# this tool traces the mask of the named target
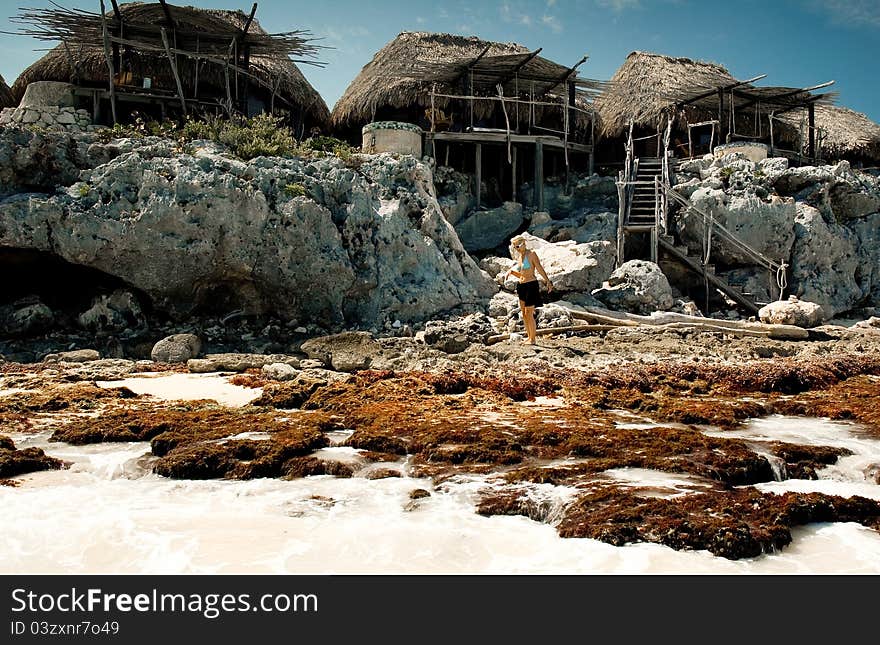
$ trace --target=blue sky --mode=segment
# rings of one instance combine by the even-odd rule
[[[327,68],[302,67],[305,74],[331,107],[346,87],[377,50],[403,30],[451,32],[505,42],[518,42],[530,48],[544,47],[542,55],[564,64],[573,64],[585,54],[591,58],[579,69],[586,77],[609,79],[631,50],[643,50],[716,62],[726,66],[735,77],[743,79],[768,74],[758,85],[804,87],[835,79],[832,89],[839,93],[838,104],[858,110],[880,123],[880,76],[877,72],[880,55],[880,0],[619,0],[374,0],[303,1],[299,0],[260,0],[257,17],[267,32],[305,28],[329,48],[321,54]],[[45,43],[22,37],[0,34],[0,72],[10,84],[26,66],[38,58]],[[0,16],[5,24],[22,7],[48,7],[48,0],[0,0]],[[176,0],[176,4],[250,10],[251,0]],[[57,0],[60,5],[97,11],[98,0]]]

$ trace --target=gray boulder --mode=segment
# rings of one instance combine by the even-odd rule
[[[197,335],[184,333],[182,334],[176,334],[163,338],[154,345],[151,351],[151,358],[154,362],[169,363],[184,363],[198,356],[201,351],[201,341]]]
[[[41,333],[50,328],[55,318],[52,310],[35,296],[30,296],[18,300],[10,305],[0,306],[0,334],[11,336],[23,336]]]
[[[271,364],[264,365],[261,370],[262,374],[268,378],[282,381],[291,380],[297,377],[301,371],[286,363],[269,363]]]
[[[491,319],[483,313],[475,313],[460,318],[447,321],[430,321],[426,324],[423,337],[425,343],[429,346],[450,354],[460,353],[472,344],[484,344],[490,335],[497,333]]]
[[[590,292],[601,285],[605,278],[613,271],[616,258],[616,250],[614,245],[606,240],[580,244],[572,241],[552,243],[524,232],[528,247],[536,252],[542,265],[553,283],[554,291],[558,293],[579,292]]]
[[[50,81],[37,81],[29,83],[19,104],[19,108],[38,108],[50,106],[57,107],[74,107],[73,85],[69,83]]]
[[[119,140],[102,147],[108,158],[73,179],[84,185],[53,195],[16,196],[0,203],[0,246],[47,251],[68,261],[116,276],[146,295],[154,309],[182,319],[199,309],[209,308],[220,313],[237,310],[332,328],[381,326],[385,320],[422,321],[461,305],[482,305],[498,289],[469,256],[437,203],[430,167],[409,156],[376,155],[362,161],[357,173],[335,157],[303,159],[260,157],[244,162],[206,148],[192,155],[179,152],[174,141],[146,137],[141,140]],[[35,172],[27,172],[30,182],[44,182],[53,190],[68,179],[51,163],[57,143],[41,140],[27,153]],[[21,189],[23,167],[8,171],[6,162],[20,153],[15,129],[0,130],[0,188]],[[78,159],[65,161],[69,168],[77,168]],[[85,160],[102,157],[96,152]]]
[[[136,297],[128,291],[122,290],[117,290],[110,294],[98,296],[94,299],[90,308],[78,316],[77,320],[80,326],[91,331],[119,331],[144,327],[146,322],[143,312]]]
[[[822,323],[825,319],[824,313],[821,306],[815,303],[800,300],[795,296],[790,296],[787,300],[773,302],[761,308],[758,313],[759,318],[762,322],[770,324],[778,324],[793,325],[804,328],[814,327]]]
[[[244,372],[250,369],[262,369],[263,366],[276,363],[286,363],[297,369],[302,365],[298,358],[291,356],[275,354],[220,353],[222,354],[209,354],[201,358],[190,359],[186,362],[188,371],[194,373],[231,372]]]
[[[692,203],[746,245],[776,262],[789,257],[795,237],[794,230],[796,208],[794,200],[774,197],[765,200],[750,192],[729,196],[722,190],[699,188],[691,197]],[[700,251],[706,238],[706,221],[694,208],[684,208],[675,215],[675,222],[682,241],[696,254]],[[755,262],[744,250],[715,234],[712,241],[712,256],[719,262],[731,265],[751,265]]]
[[[656,263],[639,260],[633,260],[625,263],[615,270],[601,288],[592,291],[592,295],[611,309],[627,311],[632,313],[643,314],[671,309],[674,304],[672,291],[667,278]]]
[[[100,353],[96,350],[90,349],[81,349],[49,354],[44,357],[43,361],[50,363],[79,363],[97,361],[101,359]]]
[[[847,222],[846,227],[855,234],[857,241],[859,262],[855,277],[859,287],[865,298],[867,306],[880,306],[880,213],[875,213],[859,219]]]
[[[798,203],[795,229],[796,237],[792,252],[791,269],[791,290],[799,299],[819,304],[828,318],[850,309],[862,299],[863,293],[855,277],[859,266],[858,239],[850,229],[835,223],[826,221],[817,209]]]
[[[342,372],[351,372],[370,368],[376,358],[381,354],[382,347],[368,332],[344,332],[339,334],[318,337],[305,341],[300,348],[310,359],[319,360],[324,366],[331,366],[334,370]]]
[[[516,202],[505,202],[500,208],[482,211],[476,211],[458,222],[455,226],[455,230],[459,237],[464,248],[470,252],[495,248],[503,243],[520,228],[523,222],[523,210],[522,205]]]

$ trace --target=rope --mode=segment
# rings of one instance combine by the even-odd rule
[[[787,271],[788,264],[783,261],[782,260],[776,272],[776,281],[779,288],[779,298],[781,301],[784,290],[787,286]]]

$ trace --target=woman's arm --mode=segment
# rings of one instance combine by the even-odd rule
[[[532,250],[531,255],[532,263],[537,271],[544,279],[547,284],[548,290],[552,290],[553,286],[551,281],[548,276],[545,270],[541,264],[539,259],[536,253]]]

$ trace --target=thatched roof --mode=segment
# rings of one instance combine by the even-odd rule
[[[704,121],[718,118],[718,89],[724,88],[725,113],[733,100],[737,131],[741,133],[751,132],[754,128],[756,111],[764,122],[771,113],[788,111],[805,106],[808,101],[821,105],[831,103],[835,95],[831,93],[816,95],[805,89],[781,87],[758,87],[734,78],[728,70],[718,64],[645,52],[632,52],[610,82],[609,89],[596,100],[596,108],[602,124],[601,133],[605,136],[617,136],[623,133],[631,119],[636,126],[657,127],[670,111],[691,123]]]
[[[690,84],[712,86],[722,85],[737,82],[724,67],[717,64],[637,51],[629,54],[626,60],[612,78],[610,88],[596,100],[595,106],[601,121],[601,132],[603,136],[617,136],[624,132],[631,119],[637,125],[656,127],[674,101],[669,98],[676,90],[681,91]],[[697,121],[702,118],[694,114]],[[697,112],[693,107],[690,112]]]
[[[880,164],[880,126],[865,115],[843,107],[820,105],[815,109],[815,123],[823,132],[820,151],[822,157],[828,160],[857,157]]]
[[[372,121],[378,107],[405,108],[430,106],[430,93],[433,85],[439,93],[462,95],[461,81],[471,65],[474,95],[496,97],[496,84],[502,79],[505,97],[521,95],[534,89],[536,97],[547,91],[552,101],[562,97],[566,91],[565,80],[570,77],[577,84],[579,107],[589,107],[590,95],[600,89],[601,83],[576,77],[572,69],[536,55],[524,46],[514,43],[501,43],[451,34],[419,32],[403,32],[379,51],[349,86],[336,104],[331,116],[331,126],[339,128],[360,126]],[[474,110],[480,118],[493,113],[497,105],[495,101],[476,101]],[[445,108],[450,99],[436,98],[436,107]]]
[[[232,34],[239,34],[240,47],[248,46],[251,52],[249,70],[253,75],[252,86],[267,94],[277,85],[276,106],[301,110],[312,122],[325,123],[329,116],[327,105],[287,54],[301,51],[308,57],[314,52],[300,32],[269,34],[254,19],[245,35],[241,31],[249,17],[240,11],[212,10],[167,5],[174,22],[177,50],[199,51],[204,56],[225,57]],[[80,25],[71,28],[72,40],[65,38],[66,43],[57,46],[25,70],[11,87],[14,98],[20,100],[28,84],[39,80],[69,81],[91,85],[107,84],[108,73],[100,36],[92,37],[91,33],[100,23],[100,15],[82,11],[53,10],[66,21],[62,24]],[[161,4],[135,2],[119,6],[127,37],[138,42],[158,42],[157,48],[133,47],[129,49],[129,59],[143,74],[166,80],[166,85],[174,87],[169,64],[161,45],[160,27],[168,23]],[[225,87],[224,67],[202,59],[199,68],[200,87],[209,84],[219,87]],[[25,33],[49,40],[51,33],[46,34],[48,15],[23,14],[17,21],[37,20],[39,27]],[[179,55],[178,66],[182,78],[192,78],[195,61]],[[113,12],[109,11],[106,15],[109,27],[118,24]],[[75,64],[73,69],[69,61],[72,57]]]
[[[1,75],[0,76],[0,108],[14,107],[16,104],[10,89]]]

